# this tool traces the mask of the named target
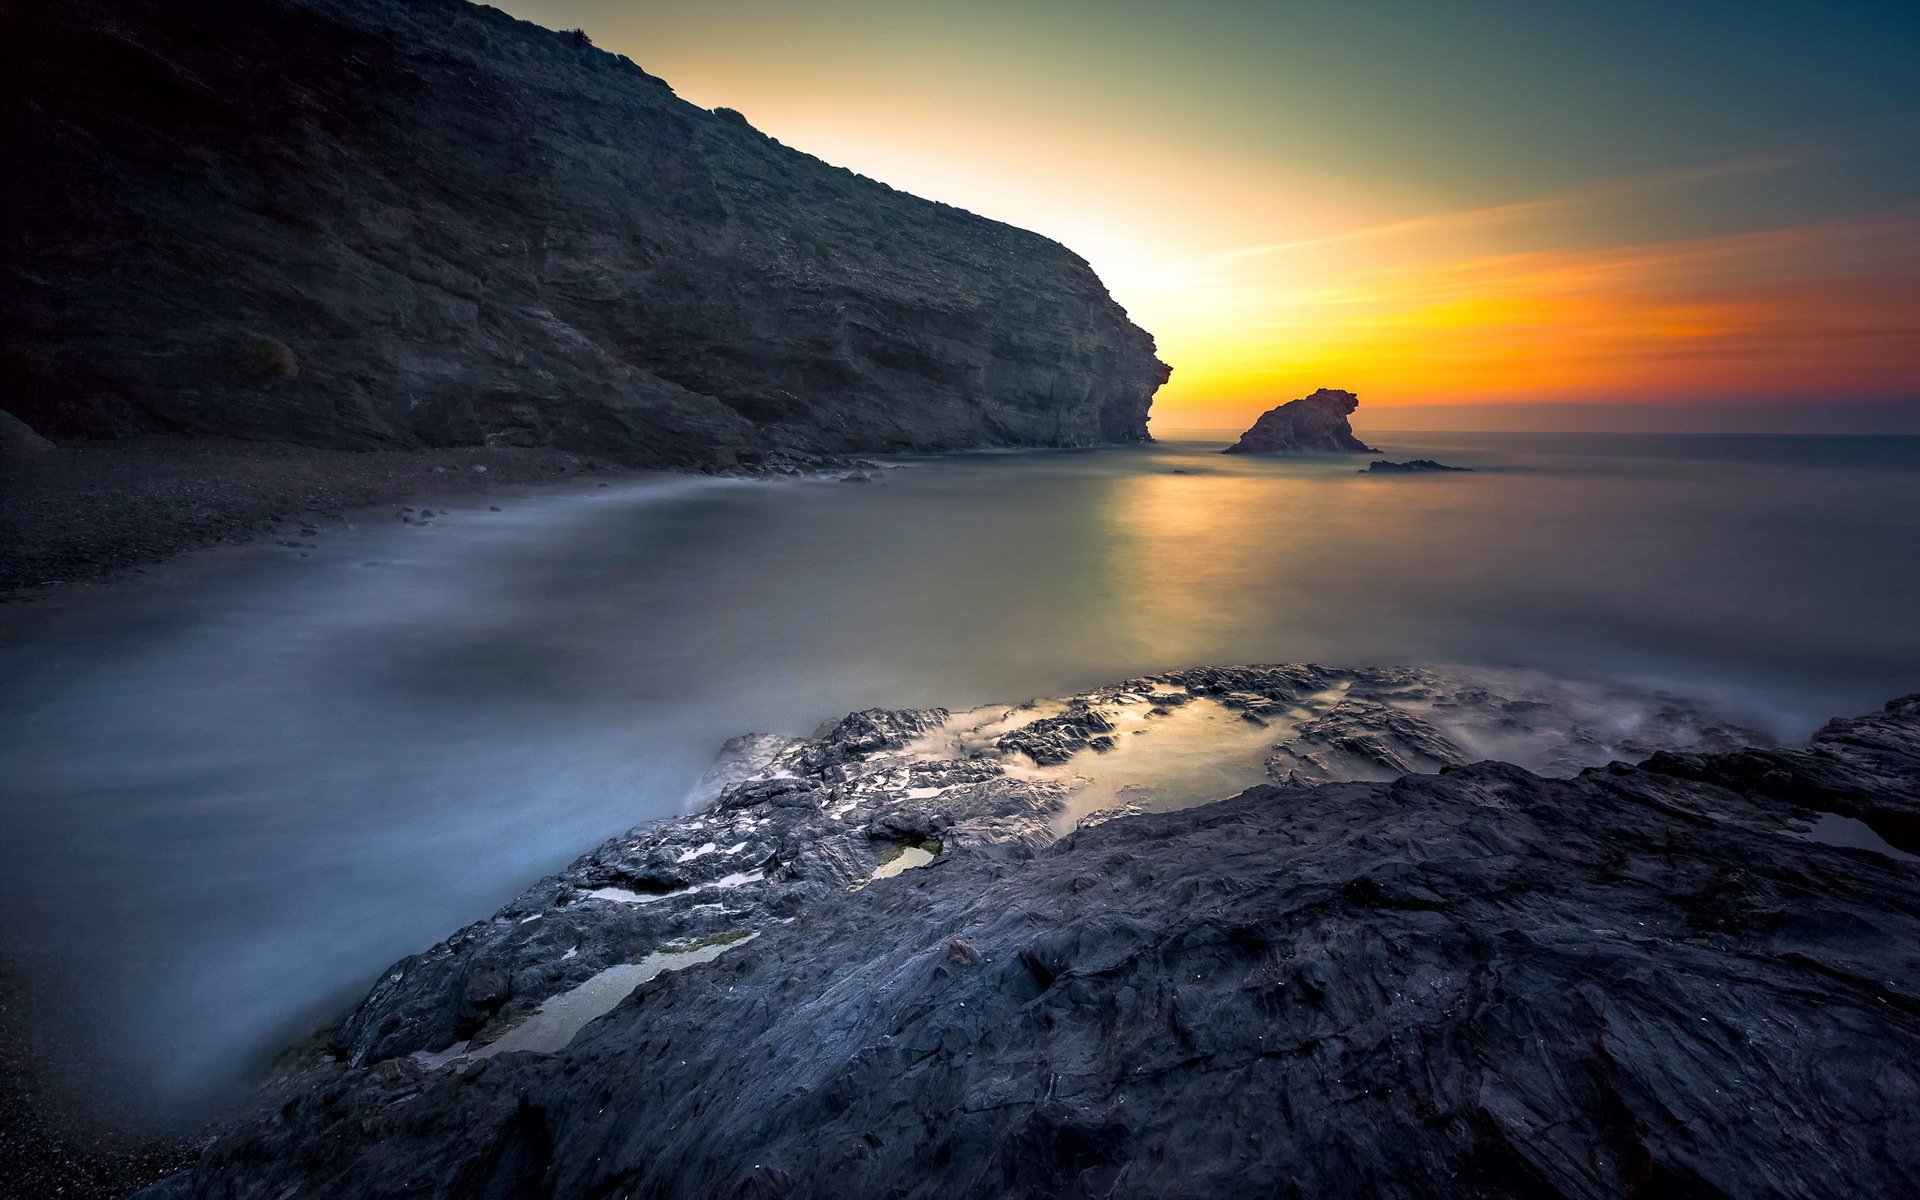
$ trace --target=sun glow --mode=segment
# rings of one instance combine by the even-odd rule
[[[1920,394],[1920,126],[1891,40],[1882,79],[1849,36],[1830,48],[1778,31],[1807,63],[1830,50],[1860,86],[1852,103],[1818,71],[1751,73],[1725,54],[1727,28],[1678,20],[1656,47],[1639,20],[1592,9],[1591,45],[1570,44],[1560,24],[1532,45],[1529,23],[1445,6],[1405,6],[1392,21],[1313,6],[1127,5],[1124,13],[1004,0],[903,10],[871,0],[822,0],[821,6],[764,6],[744,0],[513,0],[517,14],[557,27],[585,24],[599,45],[629,54],[695,104],[732,106],[777,139],[900,188],[1049,235],[1086,258],[1175,370],[1154,403],[1154,429],[1241,426],[1270,405],[1326,385],[1358,391],[1370,408],[1530,403],[1690,404],[1912,398]]]

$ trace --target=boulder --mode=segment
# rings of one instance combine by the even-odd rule
[[[1377,450],[1364,444],[1354,434],[1348,419],[1360,403],[1353,392],[1323,388],[1308,396],[1279,405],[1262,415],[1225,454],[1373,453]]]
[[[1429,671],[1291,666],[1178,671],[1070,698],[1057,716],[1022,708],[925,730],[931,713],[863,712],[825,737],[779,750],[764,779],[808,779],[832,801],[796,809],[712,809],[624,834],[483,922],[394,967],[334,1038],[334,1061],[149,1195],[170,1198],[749,1195],[1510,1197],[1911,1195],[1920,1146],[1906,1134],[1920,1080],[1919,695],[1826,727],[1804,746],[1709,750],[1698,736],[1645,760],[1553,776],[1461,754],[1458,740],[1495,726],[1579,746],[1611,728],[1568,729],[1576,708]],[[1178,811],[1120,810],[1052,842],[1063,786],[1091,745],[1048,776],[967,736],[1094,714],[1120,722],[1176,690],[1194,704],[1266,705],[1290,763],[1321,756],[1330,772]],[[670,958],[676,965],[593,1007],[558,1044],[488,1057],[486,1047],[541,1014],[568,1012],[596,979],[632,979]]]

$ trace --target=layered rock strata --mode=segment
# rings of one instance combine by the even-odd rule
[[[627,58],[462,0],[75,0],[10,6],[0,24],[0,151],[12,166],[0,188],[0,306],[9,314],[0,374],[9,410],[45,435],[214,434],[339,448],[544,445],[639,465],[734,466],[766,455],[1144,442],[1149,401],[1168,371],[1082,258],[1044,237],[904,194],[780,144],[735,114],[698,109]]]
[[[445,945],[398,965],[334,1039],[337,1058],[276,1113],[231,1136],[154,1196],[1067,1195],[1903,1195],[1920,1162],[1906,1128],[1920,1081],[1920,730],[1920,695],[1824,728],[1806,747],[1725,749],[1730,732],[1671,705],[1626,724],[1524,692],[1417,672],[1284,667],[1191,671],[1004,713],[859,713],[817,740],[745,739],[708,810],[616,839]],[[1214,804],[1088,820],[1056,840],[1080,775],[1098,775],[1170,723],[1210,711],[1270,738],[1271,783]],[[486,1052],[617,968],[645,979],[601,1014],[527,1052]],[[1557,777],[1474,757],[1470,745],[1504,738],[1528,757],[1604,758],[1624,737],[1684,747]]]

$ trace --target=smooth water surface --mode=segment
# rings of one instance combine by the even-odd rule
[[[1920,439],[1381,433],[1373,437],[1393,458],[1434,457],[1474,474],[1369,478],[1355,461],[1279,462],[1218,455],[1227,438],[1094,452],[966,456],[909,463],[873,484],[656,478],[454,512],[423,529],[383,518],[325,535],[309,559],[272,546],[218,553],[82,605],[0,609],[1,937],[96,1048],[117,1094],[179,1110],[235,1087],[262,1055],[331,1018],[392,960],[430,944],[614,832],[681,808],[720,742],[748,729],[802,733],[855,707],[943,704],[954,708],[1058,694],[1156,669],[1235,660],[1515,666],[1671,688],[1791,737],[1920,685]]]

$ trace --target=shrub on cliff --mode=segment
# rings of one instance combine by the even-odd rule
[[[238,335],[233,344],[231,359],[237,374],[247,382],[263,385],[295,378],[298,374],[298,359],[293,350],[277,338],[249,331]]]
[[[717,107],[711,110],[715,116],[726,122],[748,129],[753,128],[745,116],[737,110],[727,107]]]

